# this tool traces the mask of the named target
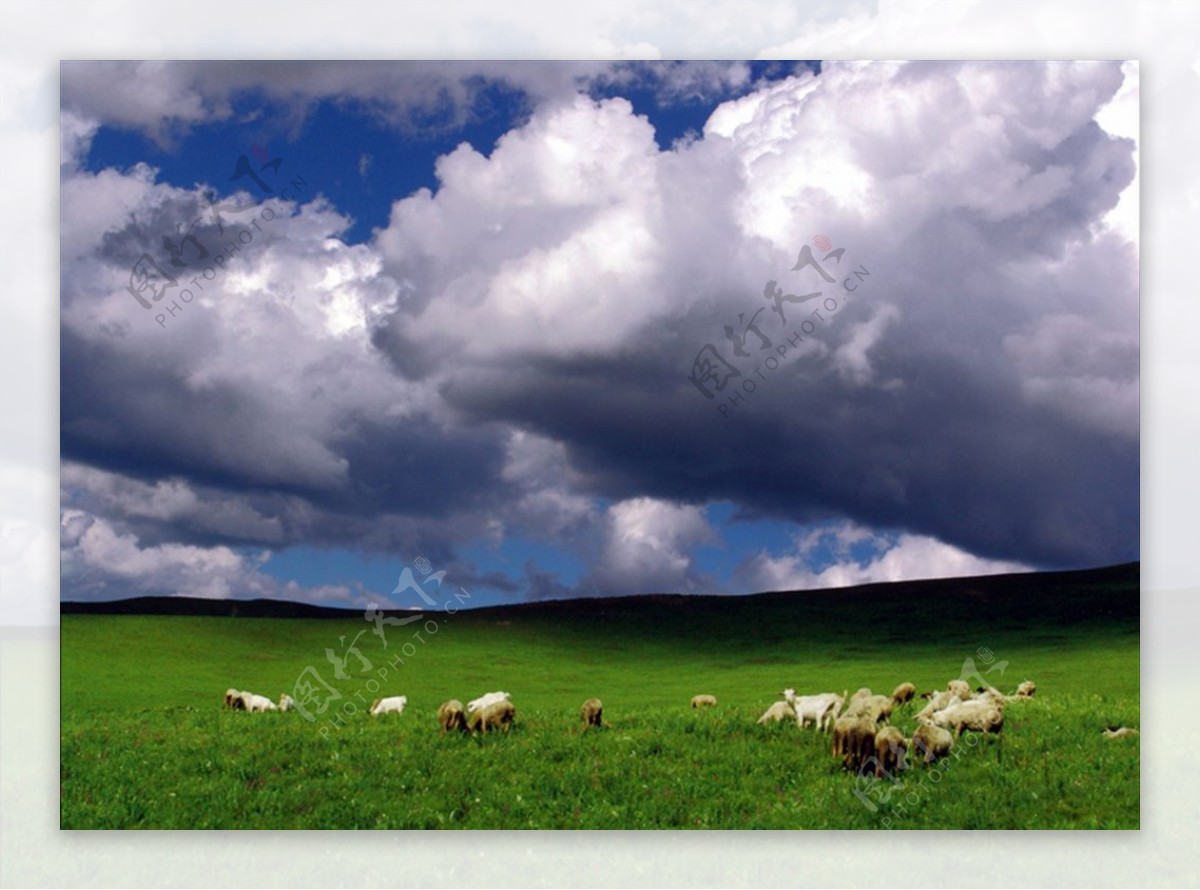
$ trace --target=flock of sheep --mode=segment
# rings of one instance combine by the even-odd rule
[[[916,687],[909,682],[897,686],[890,696],[875,694],[865,686],[847,699],[847,694],[827,693],[798,697],[792,689],[783,690],[784,699],[772,705],[759,719],[759,724],[794,719],[801,729],[810,724],[819,732],[832,731],[832,756],[841,760],[844,767],[860,773],[873,764],[876,777],[908,769],[907,756],[910,751],[927,765],[949,754],[956,738],[968,731],[999,734],[1003,730],[1006,702],[1034,697],[1037,686],[1031,681],[1023,681],[1013,695],[1005,696],[993,687],[981,687],[973,693],[965,681],[956,679],[949,682],[945,690],[922,693],[928,702],[916,715],[917,727],[910,738],[889,722],[894,710],[908,705],[916,695]]]
[[[468,703],[466,709],[459,700],[447,700],[438,709],[437,718],[443,733],[452,730],[482,732],[497,729],[507,732],[515,717],[515,710],[508,692],[498,691],[489,693]],[[231,709],[252,712],[281,711],[286,712],[295,709],[295,700],[286,693],[281,695],[278,704],[264,696],[231,688],[224,694],[224,706]],[[407,696],[401,695],[376,699],[369,710],[370,715],[377,716],[388,713],[402,714],[407,704]],[[585,725],[600,725],[602,706],[598,699],[590,699],[584,703],[583,716]]]
[[[817,732],[832,732],[832,756],[841,759],[843,767],[862,774],[873,764],[876,777],[907,769],[909,752],[928,765],[949,754],[957,738],[967,731],[1000,734],[1004,728],[1006,703],[1034,697],[1037,684],[1027,679],[1008,697],[989,685],[973,691],[963,679],[954,679],[942,690],[922,693],[927,702],[915,716],[917,727],[910,738],[889,722],[894,710],[910,705],[917,693],[913,683],[901,683],[890,696],[875,694],[865,686],[847,698],[847,692],[797,696],[791,687],[782,691],[783,699],[772,704],[756,722],[763,724],[794,720],[801,730],[811,725]],[[508,692],[491,692],[469,702],[465,708],[457,698],[444,702],[436,713],[442,734],[452,731],[479,733],[497,730],[507,732],[515,719],[515,708]],[[294,710],[296,702],[285,692],[277,704],[267,697],[231,688],[225,692],[224,703],[227,708],[252,712]],[[580,714],[584,729],[606,727],[601,700],[591,697],[583,703]],[[408,696],[401,695],[375,699],[369,711],[370,715],[403,714]],[[717,706],[716,696],[700,693],[689,701],[693,709]],[[1103,731],[1106,738],[1121,738],[1137,735],[1137,729],[1111,727]]]

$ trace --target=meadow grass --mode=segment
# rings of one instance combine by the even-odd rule
[[[361,618],[313,620],[158,616],[62,615],[61,815],[63,828],[1132,828],[1139,827],[1139,739],[1104,740],[1102,727],[1139,724],[1137,587],[1118,586],[1058,591],[1010,589],[1002,600],[958,589],[920,602],[889,594],[774,596],[686,601],[672,597],[427,615],[437,630],[412,639],[416,626],[387,629],[387,649]],[[921,689],[943,688],[970,656],[983,671],[982,646],[1007,667],[986,677],[1005,692],[1027,677],[1038,682],[1037,698],[1009,704],[1002,738],[965,737],[941,770],[914,767],[893,783],[869,786],[833,761],[827,736],[789,724],[760,726],[754,721],[787,685],[803,693],[869,687],[885,693],[906,679]],[[228,686],[278,698],[310,664],[343,696],[312,724],[296,713],[245,714],[220,707]],[[434,714],[445,698],[468,700],[496,688],[512,693],[518,717],[510,734],[440,736]],[[338,652],[365,627],[357,645],[372,667],[349,660],[349,680],[335,682],[324,650]],[[578,708],[591,695],[603,699],[607,729],[581,732]],[[373,719],[364,712],[372,697],[407,694],[406,713]],[[693,711],[687,703],[699,691],[717,695],[717,708]],[[897,713],[892,721],[910,735],[919,701]]]

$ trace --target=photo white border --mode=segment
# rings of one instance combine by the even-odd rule
[[[1199,615],[1200,565],[1194,558],[1200,467],[1194,457],[1200,430],[1200,350],[1192,346],[1200,311],[1190,270],[1200,200],[1198,144],[1200,4],[1181,2],[889,2],[844,8],[840,2],[604,3],[341,2],[318,6],[280,3],[2,3],[0,10],[0,135],[3,139],[4,237],[0,347],[18,343],[18,352],[0,360],[5,409],[0,467],[4,511],[28,509],[53,549],[44,584],[15,591],[0,573],[0,622],[35,626],[0,629],[0,886],[728,886],[1197,885],[1198,786],[1190,742],[1200,737],[1188,656]],[[58,831],[57,436],[58,64],[66,58],[749,58],[781,54],[794,58],[1039,58],[1140,60],[1142,113],[1143,372],[1143,563],[1142,830],[1138,832],[930,834],[860,833],[344,833],[62,832]]]

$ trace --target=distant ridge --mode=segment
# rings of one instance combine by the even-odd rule
[[[757,602],[766,605],[802,597],[807,604],[829,606],[837,602],[861,604],[869,600],[884,603],[910,602],[919,609],[923,597],[932,596],[943,603],[958,597],[976,607],[1000,606],[1013,595],[1025,602],[1037,602],[1043,593],[1048,602],[1061,603],[1063,591],[1088,592],[1136,591],[1140,589],[1140,561],[1095,569],[962,577],[913,581],[885,582],[841,588],[829,588],[807,591],[780,591],[738,596],[722,595],[648,594],[630,596],[579,598],[527,602],[470,609],[471,614],[485,616],[515,615],[545,617],[581,617],[588,614],[611,616],[658,606],[687,603],[692,607],[722,607],[737,603]],[[363,615],[361,608],[340,608],[269,599],[240,600],[161,596],[147,596],[102,602],[63,601],[59,614],[146,615],[313,619],[345,619]],[[405,615],[405,610],[384,610],[388,615]],[[1114,607],[1111,598],[1104,598],[1106,610]],[[1126,600],[1122,610],[1138,605]]]

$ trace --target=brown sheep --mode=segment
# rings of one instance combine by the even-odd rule
[[[873,756],[875,749],[876,722],[868,717],[843,715],[835,721],[833,731],[832,755],[836,758],[841,757],[844,768],[857,771]]]
[[[892,775],[907,769],[906,756],[909,742],[897,727],[888,726],[878,730],[874,738],[874,749],[876,761],[876,778],[882,777],[885,771]]]
[[[714,706],[718,703],[716,697],[710,694],[698,694],[691,699],[691,707],[694,709],[702,707],[709,707]]]
[[[923,763],[930,764],[949,754],[954,744],[953,737],[947,730],[928,722],[922,721],[913,734],[911,746],[915,753],[920,755]]]
[[[592,727],[603,728],[603,708],[601,700],[594,698],[590,698],[583,703],[581,710],[581,717],[585,730]]]
[[[503,700],[475,711],[471,716],[469,725],[471,732],[486,732],[492,729],[501,729],[507,733],[515,716],[515,708],[511,701]]]
[[[896,705],[902,705],[912,701],[916,693],[916,687],[911,683],[901,683],[893,692],[891,698]]]
[[[437,714],[438,721],[443,735],[450,730],[457,730],[465,732],[468,728],[463,704],[458,700],[448,700],[439,707]]]

